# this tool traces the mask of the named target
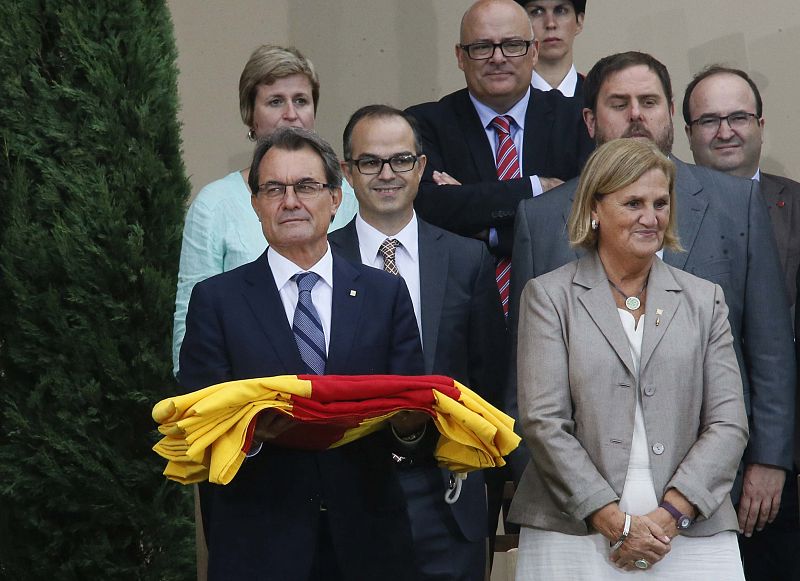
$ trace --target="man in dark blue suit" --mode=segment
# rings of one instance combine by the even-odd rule
[[[370,268],[353,265],[331,254],[325,232],[341,200],[341,171],[332,148],[313,133],[291,127],[276,132],[256,147],[249,180],[253,206],[271,247],[256,261],[206,280],[194,288],[187,315],[187,329],[180,356],[180,382],[187,391],[235,379],[303,373],[332,374],[422,374],[423,368],[420,340],[409,295],[404,280]],[[209,547],[209,580],[416,579],[408,518],[391,453],[400,438],[412,437],[424,424],[425,416],[406,412],[393,421],[393,434],[386,430],[338,448],[320,452],[284,448],[269,442],[297,423],[273,411],[258,417],[252,450],[235,479],[228,486],[204,485],[200,491],[207,541]]]
[[[494,277],[494,263],[484,243],[461,237],[424,222],[415,215],[413,204],[426,161],[414,119],[402,111],[381,105],[372,105],[356,110],[345,128],[343,170],[359,201],[359,213],[352,222],[329,236],[333,250],[359,264],[366,264],[403,276],[410,291],[422,339],[426,373],[452,376],[497,405],[506,376],[506,329]],[[406,494],[416,554],[420,570],[419,580],[483,581],[485,573],[487,525],[487,502],[483,472],[474,472],[461,484],[449,471],[438,468],[431,456],[399,465],[400,482]],[[449,505],[444,495],[460,488],[460,497]],[[429,425],[424,437],[435,437],[437,432]]]

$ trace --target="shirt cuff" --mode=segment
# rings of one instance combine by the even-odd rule
[[[531,175],[530,179],[532,187],[532,197],[535,197],[543,193],[543,188],[540,180],[537,175]]]
[[[246,458],[251,458],[257,455],[261,450],[263,446],[263,442],[259,442],[256,446],[252,446],[250,450],[246,455]]]
[[[492,249],[499,245],[499,237],[497,231],[493,226],[489,230],[489,245]]]

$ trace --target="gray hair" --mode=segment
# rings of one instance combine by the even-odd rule
[[[286,127],[278,129],[268,136],[261,138],[256,145],[248,179],[248,184],[252,194],[257,194],[260,185],[259,167],[263,158],[270,149],[274,147],[287,151],[298,151],[306,148],[310,148],[319,155],[323,163],[326,181],[334,187],[340,187],[342,180],[342,171],[336,154],[328,142],[312,131],[303,128],[291,127]]]

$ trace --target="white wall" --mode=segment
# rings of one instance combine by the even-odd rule
[[[170,0],[177,40],[184,158],[195,192],[206,183],[247,165],[252,148],[238,113],[238,77],[252,49],[265,42],[295,45],[315,63],[321,78],[321,95],[316,128],[340,152],[341,132],[350,113],[362,105],[380,102],[402,107],[436,98],[463,86],[463,76],[456,66],[453,46],[457,42],[459,22],[469,0],[231,0],[225,3],[190,0]],[[765,101],[766,135],[763,169],[799,179],[800,119],[793,114],[793,98],[800,85],[800,75],[794,72],[794,59],[800,57],[800,13],[795,0],[774,0],[758,3],[735,0],[707,0],[703,2],[684,0],[589,0],[584,32],[576,41],[576,64],[583,73],[601,56],[627,50],[649,51],[670,69],[676,100],[675,153],[687,162],[692,160],[686,141],[680,109],[683,91],[692,74],[707,64],[719,61],[749,71],[760,87]]]

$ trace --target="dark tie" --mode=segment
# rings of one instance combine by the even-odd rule
[[[296,283],[299,295],[292,328],[301,357],[308,369],[309,373],[321,375],[325,374],[326,358],[326,352],[324,331],[318,314],[312,302],[311,291],[320,278],[318,274],[311,272],[295,274],[292,278]]]
[[[497,136],[496,160],[497,176],[500,181],[519,178],[521,173],[517,150],[510,133],[511,118],[507,116],[497,116],[491,121]],[[505,316],[508,316],[508,305],[510,285],[511,261],[509,257],[500,257],[496,266],[496,280]]]
[[[395,275],[399,275],[400,274],[396,264],[396,250],[400,243],[397,239],[386,238],[379,248],[379,252],[383,258],[384,262],[384,270],[389,273]]]

